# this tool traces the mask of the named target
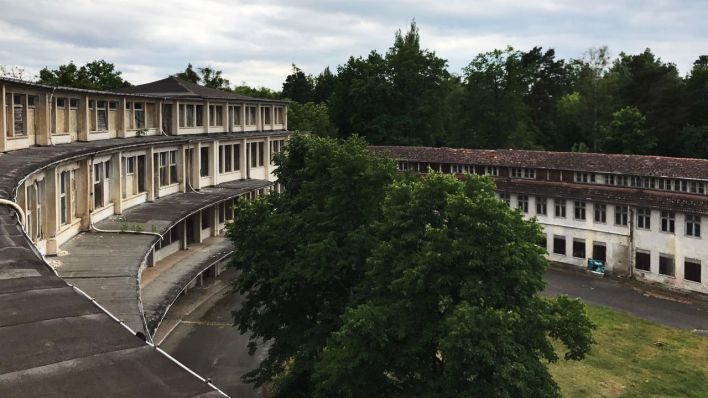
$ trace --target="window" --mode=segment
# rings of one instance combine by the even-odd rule
[[[521,209],[524,213],[528,213],[528,200],[529,200],[527,195],[518,195],[517,198],[517,208]]]
[[[615,208],[615,225],[624,225],[624,226],[628,225],[628,207],[626,206],[620,205],[616,205]]]
[[[145,155],[135,155],[131,156],[124,157],[124,168],[123,172],[124,180],[122,191],[123,198],[145,192]]]
[[[684,264],[684,279],[691,281],[701,283],[701,264],[700,260],[689,259],[685,259]]]
[[[594,205],[594,221],[597,223],[606,223],[606,205],[597,203],[595,204]]]
[[[128,157],[130,158],[126,158],[126,175],[133,175],[135,171],[135,157]]]
[[[223,126],[223,106],[219,105],[209,105],[210,118],[209,123],[210,126]]]
[[[505,192],[500,192],[499,195],[500,200],[501,200],[506,203],[507,206],[510,206],[510,194]]]
[[[687,214],[686,217],[686,236],[701,237],[701,216],[697,215]]]
[[[69,214],[69,195],[68,193],[70,189],[70,171],[65,171],[60,173],[60,224],[64,225],[68,223],[70,219]]]
[[[159,172],[159,186],[161,187],[176,183],[178,182],[177,171],[177,161],[176,159],[177,151],[168,151],[168,152],[155,153],[155,161],[158,166]]]
[[[529,168],[511,168],[511,177],[516,178],[535,179],[535,169]]]
[[[586,218],[586,206],[585,202],[579,201],[575,201],[574,204],[574,218],[577,220],[585,220]]]
[[[660,254],[659,261],[659,274],[664,275],[670,276],[674,276],[674,258],[670,255]]]
[[[270,141],[270,164],[273,164],[274,156],[276,154],[282,151],[284,140],[272,140],[274,141]],[[457,166],[462,167],[462,165],[451,165],[453,166]],[[405,170],[408,168],[401,168],[401,170]],[[461,170],[457,172],[459,173],[463,172]],[[400,163],[404,163],[406,162],[402,162]]]
[[[497,166],[484,166],[484,174],[487,175],[494,176],[498,176],[499,174],[499,170]]]
[[[555,217],[565,218],[566,216],[566,204],[565,200],[561,199],[556,199],[554,200],[555,208]]]
[[[98,209],[107,205],[109,201],[110,185],[110,161],[103,161],[105,162],[94,163],[94,188],[93,192],[94,196],[94,209]]]
[[[606,244],[603,242],[593,242],[593,249],[592,258],[596,260],[602,261],[603,263],[606,262]]]
[[[664,232],[674,233],[675,229],[675,217],[674,212],[662,211],[661,214],[661,231]]]
[[[593,173],[579,172],[575,172],[574,175],[574,181],[578,183],[596,183],[595,174]]]
[[[536,197],[536,213],[540,215],[546,215],[547,213],[547,199],[544,197]]]
[[[179,241],[179,228],[174,227],[168,231],[157,244],[157,251]]]
[[[635,268],[639,270],[647,271],[651,271],[651,257],[649,251],[637,250],[635,256]]]
[[[281,125],[284,124],[284,108],[282,107],[276,107],[275,110],[275,124]]]
[[[219,173],[227,173],[240,170],[240,144],[226,144],[224,145],[220,145],[219,156]]]
[[[554,235],[553,246],[553,253],[563,255],[567,254],[566,253],[566,249],[565,244],[566,246],[565,238],[564,236],[560,236]]]
[[[57,98],[56,101],[56,107],[59,108],[65,108],[66,104],[66,99],[62,98]]]
[[[267,125],[271,124],[271,107],[267,107],[263,106],[262,108],[261,106],[263,125]]]
[[[109,101],[109,110],[117,110],[118,106],[118,102],[116,101]]]
[[[180,127],[200,127],[204,126],[203,119],[204,105],[184,104],[180,104],[179,115],[179,123]]]
[[[70,108],[73,109],[77,109],[79,106],[79,100],[77,99],[70,99]]]
[[[233,125],[236,126],[240,126],[242,123],[241,106],[237,105],[232,107],[232,117]]]
[[[647,209],[646,209],[641,208],[637,209],[637,228],[641,229],[645,229],[649,230],[650,228],[650,222],[651,210]]]
[[[9,93],[6,97],[7,102],[12,104],[14,125],[13,123],[14,131],[14,135],[19,136],[23,136],[26,134],[25,123],[25,106],[24,101],[26,96],[17,94],[13,95]]]
[[[106,101],[96,101],[95,120],[96,131],[106,131],[108,128],[108,118],[107,114]]]
[[[200,150],[200,175],[201,177],[205,177],[209,176],[209,147],[201,147]]]
[[[573,239],[573,249],[572,253],[573,257],[580,258],[585,258],[586,256],[586,248],[585,241],[581,239]]]
[[[257,122],[256,120],[257,116],[257,108],[254,106],[247,106],[246,109],[246,125],[251,126],[255,126]]]
[[[137,129],[144,129],[146,125],[144,104],[135,102],[133,110],[134,128]]]

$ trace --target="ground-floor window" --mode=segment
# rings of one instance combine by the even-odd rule
[[[156,249],[159,250],[172,244],[179,241],[179,226],[175,226],[166,234],[163,237],[156,245]]]
[[[564,236],[554,236],[553,245],[553,252],[556,254],[565,255],[566,253],[566,241]]]
[[[684,279],[691,281],[701,283],[701,264],[700,260],[689,259],[685,259],[684,266]]]
[[[603,242],[593,242],[593,249],[592,258],[596,260],[602,261],[603,263],[606,262],[606,244]]]
[[[661,275],[674,276],[674,257],[670,255],[661,254],[659,260],[659,272]]]
[[[573,251],[572,253],[573,257],[581,258],[585,258],[586,250],[585,245],[585,241],[581,239],[573,239]]]
[[[651,257],[649,251],[643,251],[637,250],[635,257],[635,267],[640,270],[647,271],[651,271]]]

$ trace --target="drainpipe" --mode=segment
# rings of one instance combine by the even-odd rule
[[[629,259],[628,263],[629,267],[627,274],[629,279],[634,279],[633,271],[635,264],[635,256],[634,254],[635,250],[634,239],[635,235],[634,226],[634,209],[631,207],[629,207]]]

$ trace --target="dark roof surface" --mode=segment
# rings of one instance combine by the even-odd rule
[[[612,154],[537,151],[504,149],[500,150],[390,146],[372,146],[371,151],[377,154],[386,154],[397,160],[403,160],[439,163],[453,163],[545,169],[579,171],[658,177],[708,180],[708,160],[698,159]]]
[[[174,397],[219,396],[219,392],[211,385],[187,370],[161,351],[145,343],[67,282],[56,276],[21,229],[14,213],[8,206],[0,206],[0,341],[3,350],[0,359],[0,397],[79,396]],[[0,198],[13,200],[17,186],[27,176],[38,170],[75,158],[120,149],[140,148],[158,144],[171,145],[188,142],[196,137],[184,136],[169,137],[153,136],[65,144],[52,147],[36,147],[0,154]],[[217,134],[212,137],[198,139],[214,139],[243,138],[243,134]]]
[[[206,87],[171,76],[164,79],[140,85],[123,88],[116,91],[122,93],[146,94],[157,95],[171,98],[206,99],[230,100],[258,102],[287,102],[287,101],[258,98],[246,96],[227,91]]]
[[[45,89],[90,94],[106,96],[117,96],[121,95],[145,97],[160,97],[152,95],[138,93],[118,92],[85,89],[65,86],[56,86],[28,81],[12,78],[0,76],[0,83],[6,83],[20,85]]]

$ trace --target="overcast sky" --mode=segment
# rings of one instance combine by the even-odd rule
[[[413,17],[418,22],[423,45],[448,60],[451,72],[458,73],[477,53],[509,45],[525,51],[536,45],[555,48],[558,55],[564,58],[580,57],[587,48],[608,45],[613,56],[621,52],[638,53],[648,46],[664,60],[674,62],[684,75],[698,55],[708,53],[708,3],[704,0],[646,0],[642,1],[604,0],[565,1],[549,0],[490,0],[486,1],[428,0],[413,1],[393,0],[332,1],[322,0],[221,1],[217,0],[165,1],[138,0],[120,1],[72,1],[0,0],[0,65],[24,67],[32,75],[45,66],[52,68],[72,60],[79,64],[101,58],[116,64],[130,83],[139,84],[162,78],[182,70],[189,61],[195,66],[211,65],[222,70],[232,84],[244,82],[254,86],[264,86],[279,90],[293,62],[308,73],[317,74],[328,64],[334,69],[350,56],[365,55],[373,49],[383,52],[391,45],[396,29],[406,29]]]

